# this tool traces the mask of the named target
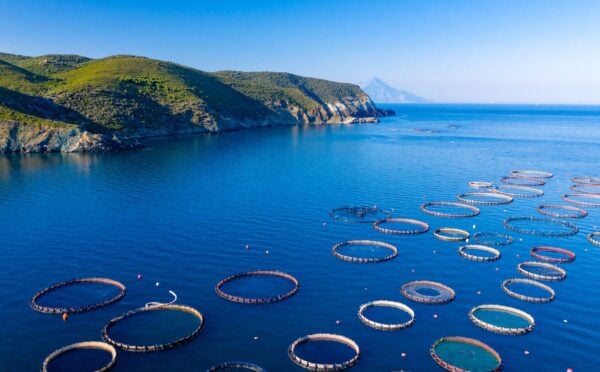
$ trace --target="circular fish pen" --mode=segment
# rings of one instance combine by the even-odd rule
[[[492,187],[492,182],[484,181],[471,181],[468,183],[469,187],[476,189],[486,189]]]
[[[104,351],[110,354],[111,359],[110,359],[109,363],[94,371],[101,372],[110,370],[116,362],[117,353],[115,347],[107,343],[98,341],[85,341],[72,344],[59,348],[47,356],[44,360],[41,368],[42,372],[48,372],[48,367],[51,362],[62,355],[77,350],[87,350],[91,349]]]
[[[471,338],[456,336],[444,337],[437,340],[430,348],[430,354],[433,359],[439,366],[448,371],[455,372],[478,371],[488,371],[493,372],[501,370],[502,362],[500,355],[494,349],[482,342]]]
[[[501,178],[501,182],[506,184],[520,186],[542,186],[546,184],[546,183],[543,179],[524,176],[506,176]]]
[[[422,281],[413,281],[403,285],[400,290],[403,296],[413,301],[428,304],[442,304],[450,302],[455,298],[455,291],[451,288],[443,284],[437,282],[421,280]]]
[[[592,194],[579,193],[575,194],[566,194],[561,197],[562,200],[570,203],[584,206],[595,207],[600,207],[600,195]]]
[[[576,256],[575,253],[565,249],[556,247],[544,246],[535,246],[530,251],[531,256],[541,261],[556,263],[566,263],[573,262]],[[542,254],[542,252],[549,253],[553,255]]]
[[[503,220],[504,227],[518,233],[538,236],[553,237],[565,237],[577,234],[579,230],[577,226],[569,222],[553,219],[534,217],[511,217]],[[551,226],[557,226],[564,229],[557,231],[543,230],[539,230],[531,228],[524,228],[513,225],[514,223],[523,222],[538,223]]]
[[[413,235],[426,233],[429,229],[429,225],[426,223],[418,220],[405,218],[390,218],[378,221],[373,223],[373,226],[376,231],[387,234],[400,235]],[[413,229],[395,229],[385,228],[380,225],[384,224],[389,223],[400,223],[409,225],[417,227]]]
[[[465,245],[458,248],[458,252],[463,258],[474,261],[483,262],[491,262],[500,259],[501,255],[500,251],[494,248],[488,246],[482,245]],[[480,252],[479,254],[475,254],[471,252]]]
[[[565,218],[570,219],[583,218],[589,214],[586,210],[572,206],[558,205],[541,205],[535,209],[539,212],[539,213],[556,218]],[[563,213],[559,211],[570,211],[575,213]],[[558,211],[552,211],[557,209]]]
[[[491,192],[494,192],[509,196],[513,198],[528,198],[539,197],[545,195],[543,190],[531,187],[510,185],[500,185],[490,189]]]
[[[348,223],[372,223],[382,219],[391,218],[391,211],[383,210],[375,206],[341,206],[330,211],[330,217],[337,221]]]
[[[110,320],[103,328],[101,334],[104,341],[123,350],[130,352],[156,352],[171,349],[189,342],[198,336],[201,332],[205,324],[204,316],[199,311],[192,307],[184,305],[174,304],[166,304],[162,305],[143,307],[131,310]],[[110,337],[109,330],[121,321],[138,315],[157,311],[172,311],[190,314],[199,320],[199,325],[190,333],[175,340],[163,343],[157,343],[149,345],[137,345],[125,343],[117,341]]]
[[[525,177],[532,178],[545,179],[552,178],[553,174],[551,172],[535,170],[512,170],[511,172],[511,176],[516,177]]]
[[[566,270],[563,269],[555,265],[548,263],[533,261],[529,261],[525,262],[522,262],[517,265],[517,270],[523,275],[527,277],[535,280],[550,281],[560,281],[565,279],[567,275]],[[534,268],[539,270],[542,272],[533,272]]]
[[[473,239],[477,242],[483,245],[492,246],[505,246],[509,245],[513,243],[513,239],[510,235],[494,232],[478,232],[474,234]]]
[[[415,320],[415,312],[408,306],[399,302],[384,300],[375,300],[361,305],[358,312],[359,319],[366,325],[377,330],[388,331],[395,331],[407,328],[413,325]],[[397,309],[409,315],[410,319],[405,322],[392,324],[379,322],[370,319],[363,314],[368,309],[375,307],[384,307]]]
[[[450,202],[439,201],[435,202],[429,202],[425,203],[420,206],[421,211],[427,214],[432,215],[437,217],[450,218],[459,218],[474,217],[479,215],[480,211],[477,207],[467,204],[460,203],[456,202]],[[451,208],[466,210],[467,212],[460,213],[450,212],[445,212],[432,210],[431,207],[446,208],[450,207]]]
[[[467,193],[459,194],[456,198],[461,202],[469,204],[484,205],[488,205],[488,206],[508,204],[513,202],[513,197],[499,193],[489,192],[471,192]]]
[[[461,229],[455,228],[444,227],[436,229],[433,233],[434,237],[442,241],[455,242],[463,241],[469,238],[470,234],[466,231]]]
[[[236,274],[225,278],[218,282],[215,287],[215,291],[218,296],[226,300],[233,302],[245,304],[266,304],[279,302],[289,298],[295,295],[299,289],[299,281],[292,275],[280,271],[258,270],[257,271],[253,271]],[[293,285],[292,289],[285,293],[273,296],[256,298],[239,296],[227,293],[221,289],[224,285],[237,280],[257,276],[271,276],[285,279],[292,283]]]
[[[30,307],[37,312],[48,314],[63,314],[65,313],[74,314],[86,312],[110,305],[119,301],[126,295],[126,287],[118,281],[106,278],[94,278],[77,278],[57,283],[45,288],[34,295],[30,302]],[[80,284],[90,284],[100,284],[115,287],[118,289],[118,293],[110,298],[94,303],[80,306],[62,307],[55,307],[40,305],[38,302],[41,297],[46,295],[59,289]]]
[[[295,364],[305,369],[312,371],[338,371],[347,369],[357,364],[360,358],[360,349],[357,343],[351,339],[341,335],[325,333],[318,333],[301,337],[292,342],[292,343],[288,348],[288,356]],[[350,359],[341,362],[323,363],[316,362],[304,359],[297,355],[297,349],[299,346],[313,342],[319,342],[321,341],[332,342],[341,344],[348,347],[353,350],[354,354]]]
[[[356,263],[379,263],[388,261],[398,256],[398,250],[394,245],[380,241],[366,240],[350,240],[334,245],[332,249],[332,254],[337,258],[344,261]],[[351,246],[366,246],[379,247],[391,252],[385,256],[377,257],[359,257],[346,254],[340,253],[340,249]]]
[[[596,246],[600,247],[600,231],[596,232],[590,233],[587,235],[587,240],[592,244]]]
[[[535,320],[531,315],[524,311],[512,307],[490,304],[476,306],[470,310],[469,317],[474,324],[488,331],[501,334],[514,335],[521,335],[531,332],[535,327]]]
[[[207,369],[206,372],[210,372],[230,370],[244,370],[258,372],[265,372],[265,369],[255,364],[247,362],[235,361],[228,362],[224,362],[213,366]]]
[[[571,190],[576,192],[577,193],[589,194],[594,195],[600,195],[600,185],[596,185],[584,184],[586,185],[579,184],[575,184],[570,187]]]
[[[504,292],[511,297],[519,299],[526,302],[543,303],[551,302],[555,297],[555,291],[550,287],[544,284],[534,280],[529,279],[517,278],[512,278],[504,281],[501,286]],[[511,290],[509,287],[516,284],[519,284],[534,287],[548,294],[545,296],[533,296],[527,295]]]
[[[571,179],[573,183],[582,185],[595,186],[600,186],[600,177],[582,176],[576,176],[578,177],[574,177]]]

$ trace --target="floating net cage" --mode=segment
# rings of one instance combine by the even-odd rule
[[[450,302],[455,298],[455,291],[451,288],[441,283],[423,280],[421,281],[413,281],[403,285],[400,290],[403,296],[413,301],[421,303],[432,304],[442,304]]]
[[[438,239],[443,241],[454,242],[458,242],[463,241],[469,238],[470,234],[465,230],[460,229],[456,228],[443,227],[436,229],[433,233],[434,237]]]
[[[437,340],[430,348],[430,354],[434,361],[445,370],[455,372],[478,371],[501,371],[502,361],[500,355],[492,348],[483,342],[470,338],[455,336],[450,337],[443,337]]]
[[[506,176],[501,178],[501,182],[506,184],[520,186],[542,186],[546,184],[544,180],[540,178],[535,178],[524,176]]]
[[[600,194],[595,194],[577,193],[575,194],[566,194],[561,197],[562,200],[573,204],[591,207],[600,207]]]
[[[540,213],[544,215],[550,216],[556,218],[564,218],[571,219],[587,217],[588,213],[586,210],[572,206],[558,205],[540,205],[536,210]]]
[[[289,298],[295,295],[299,289],[299,281],[292,275],[280,271],[260,270],[253,271],[236,274],[225,278],[218,282],[215,287],[215,291],[218,296],[226,300],[233,302],[245,304],[266,304],[279,302]],[[223,286],[234,281],[240,280],[252,277],[265,277],[263,276],[281,278],[291,282],[293,286],[288,292],[281,294],[265,297],[246,297],[229,294],[222,289]]]
[[[429,225],[426,223],[418,220],[405,218],[388,218],[383,220],[377,221],[373,223],[373,226],[376,231],[387,234],[400,235],[413,235],[426,233],[429,229]],[[402,229],[396,229],[388,228],[381,226],[383,225],[394,224],[392,223],[414,226],[414,228]]]
[[[484,181],[471,181],[468,183],[469,187],[476,189],[486,189],[492,187],[492,182]]]
[[[560,281],[565,279],[567,275],[566,270],[563,269],[555,265],[549,263],[533,261],[529,261],[525,262],[522,262],[517,265],[517,270],[523,275],[527,277],[535,280],[550,281]]]
[[[335,220],[348,223],[371,223],[391,217],[391,212],[386,210],[381,209],[376,206],[341,206],[330,211],[330,216]]]
[[[228,362],[224,362],[213,366],[207,369],[206,372],[224,371],[229,370],[244,370],[258,372],[267,372],[264,368],[252,363],[239,361],[230,361]]]
[[[420,207],[421,211],[427,214],[432,215],[437,217],[452,218],[460,218],[473,217],[479,215],[480,211],[477,207],[467,204],[455,202],[436,201],[424,203]],[[452,212],[446,211],[449,209],[456,209],[465,211],[467,212]],[[443,209],[441,210],[433,210],[433,208]]]
[[[73,314],[86,312],[110,305],[119,301],[126,295],[126,287],[118,281],[106,278],[77,278],[57,283],[45,288],[34,295],[30,302],[30,307],[37,312],[49,314],[61,314],[66,313]],[[68,306],[60,307],[46,306],[39,304],[39,300],[46,295],[58,291],[59,289],[78,285],[80,284],[99,284],[117,288],[118,292],[112,297],[94,303],[77,306]]]
[[[398,250],[394,245],[380,241],[366,240],[350,240],[334,245],[332,249],[332,253],[335,257],[344,261],[356,263],[379,263],[388,261],[398,256]],[[378,251],[386,251],[390,252],[382,256],[374,257],[362,257],[341,252],[344,248],[353,247],[362,247],[371,247],[371,253]]]
[[[556,263],[566,263],[573,262],[576,256],[574,252],[561,248],[557,247],[545,246],[535,246],[530,251],[531,256],[541,261]]]
[[[509,245],[513,243],[513,239],[510,235],[494,232],[478,232],[474,234],[473,239],[477,242],[484,245],[493,246],[505,246]]]
[[[531,187],[510,185],[500,185],[494,187],[489,190],[492,192],[494,192],[509,196],[513,198],[528,198],[539,197],[545,195],[543,190]]]
[[[544,284],[534,280],[529,279],[517,278],[506,279],[502,284],[502,288],[505,293],[510,296],[527,302],[541,303],[545,303],[550,302],[555,299],[555,291],[550,287]],[[510,288],[517,284],[524,286],[530,286],[537,289],[542,291],[546,294],[545,296],[531,295],[524,294],[516,291]]]
[[[592,244],[596,246],[600,247],[600,231],[596,232],[594,232],[587,235],[587,240]]]
[[[572,177],[572,182],[576,184],[592,186],[596,186],[600,187],[600,177],[582,176]]]
[[[577,226],[569,222],[554,219],[535,217],[511,217],[503,220],[504,227],[515,232],[524,234],[549,237],[565,237],[577,234],[579,230]],[[559,226],[560,230],[543,230],[532,227],[527,228],[518,226],[515,224],[520,224],[526,222],[532,225],[538,224],[543,225],[545,229]]]
[[[408,306],[400,302],[385,300],[375,300],[361,305],[358,312],[359,319],[366,325],[377,330],[388,331],[395,331],[407,328],[413,325],[415,320],[415,312]],[[399,310],[409,315],[409,320],[401,323],[384,323],[375,321],[364,315],[365,311],[375,307],[385,307]]]
[[[104,341],[116,347],[129,352],[156,352],[171,349],[189,342],[196,338],[201,332],[205,324],[204,316],[199,311],[192,307],[186,305],[174,304],[162,304],[164,305],[146,306],[131,310],[110,320],[102,330],[101,334]],[[138,345],[121,342],[114,339],[109,335],[109,331],[117,324],[122,321],[139,315],[151,312],[157,312],[160,311],[167,311],[180,312],[190,314],[199,320],[198,326],[190,333],[175,340],[162,343],[158,343],[147,345]]]
[[[115,347],[107,343],[98,341],[84,341],[65,346],[56,350],[47,356],[44,360],[41,368],[42,372],[48,372],[50,363],[54,360],[62,355],[78,350],[98,350],[106,352],[110,355],[110,361],[102,367],[94,370],[98,372],[102,372],[110,370],[116,362],[117,353]],[[80,369],[83,366],[79,366]]]
[[[575,184],[570,187],[571,190],[576,192],[577,193],[589,194],[596,195],[600,195],[600,185],[586,184]]]
[[[288,349],[288,356],[294,363],[303,368],[312,371],[338,371],[347,369],[357,364],[360,358],[360,349],[357,343],[353,340],[347,337],[341,335],[325,333],[318,333],[301,337],[292,342]],[[349,347],[353,352],[353,356],[347,360],[339,362],[322,363],[304,359],[297,355],[297,348],[302,345],[314,342],[321,342],[321,341],[338,343]]]
[[[548,179],[553,177],[553,174],[551,172],[535,170],[515,170],[511,171],[511,176],[516,177],[524,177],[533,178],[544,179]]]
[[[458,252],[463,258],[474,261],[483,262],[491,262],[500,259],[501,255],[500,251],[494,248],[488,246],[482,245],[472,245],[465,245],[458,248]]]
[[[492,304],[475,306],[469,313],[469,317],[474,324],[488,331],[501,334],[514,335],[521,335],[531,332],[535,326],[535,320],[531,315],[524,311],[511,307]]]
[[[461,202],[469,204],[482,205],[486,205],[490,206],[508,204],[513,202],[513,197],[499,193],[489,192],[470,192],[468,193],[459,194],[456,198]]]

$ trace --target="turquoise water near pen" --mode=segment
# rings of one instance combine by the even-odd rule
[[[594,371],[600,363],[600,326],[600,249],[587,242],[586,234],[600,229],[600,208],[587,207],[588,217],[568,220],[580,229],[577,235],[558,238],[524,235],[503,228],[503,219],[514,216],[544,217],[535,210],[541,204],[569,205],[559,198],[570,190],[572,176],[600,176],[600,106],[390,105],[398,114],[375,125],[277,127],[154,141],[142,151],[100,154],[9,155],[0,157],[0,251],[0,320],[0,371],[35,371],[51,351],[76,341],[99,340],[102,327],[114,316],[152,301],[171,302],[170,289],[178,295],[177,303],[193,306],[203,313],[207,323],[197,340],[173,350],[149,354],[118,353],[115,371],[197,371],[227,360],[245,360],[272,370],[301,370],[288,359],[287,348],[294,339],[310,333],[338,333],[356,340],[362,351],[356,371],[402,370],[423,371],[439,369],[428,353],[431,345],[442,336],[467,336],[486,342],[502,356],[504,370]],[[448,219],[422,213],[418,207],[426,201],[456,201],[456,195],[471,191],[468,181],[490,181],[496,184],[513,169],[538,169],[555,173],[542,187],[546,195],[536,198],[516,198],[512,204],[480,207],[482,213],[472,218]],[[90,312],[71,316],[65,323],[59,317],[36,313],[27,305],[32,295],[51,283],[86,276],[108,277],[125,283],[128,292],[121,302]],[[560,266],[568,272],[565,281],[545,282],[556,291],[555,301],[544,304],[529,303],[507,296],[500,287],[504,279],[521,277],[515,265],[533,259],[528,252],[535,245],[559,246],[577,253],[576,261]],[[295,276],[301,283],[296,296],[276,304],[251,306],[228,302],[216,296],[213,285],[228,275],[258,269],[282,270]],[[188,314],[158,312],[128,319],[110,333],[121,341],[156,342],[176,339],[195,329],[197,322]],[[375,231],[370,224],[349,224],[330,219],[329,210],[348,204],[380,207],[392,211],[393,217],[415,218],[431,225],[428,233],[410,236],[387,235]],[[431,233],[439,227],[457,227],[473,233],[489,231],[512,235],[514,243],[497,247],[503,255],[495,263],[464,260],[456,251],[461,244],[436,240]],[[468,311],[481,303],[512,306],[530,313],[537,321],[534,331],[521,337],[493,334],[470,323]],[[364,326],[356,315],[360,304],[379,299],[400,301],[415,310],[415,325],[402,331],[384,332]],[[335,243],[357,239],[381,240],[395,245],[400,253],[395,259],[379,264],[358,264],[337,260],[330,252]],[[427,279],[448,285],[456,291],[455,301],[444,305],[425,305],[405,299],[399,291],[404,282]],[[116,292],[103,286],[93,285],[49,294],[43,304],[79,304],[109,297]],[[288,292],[291,283],[280,279],[259,279],[229,283],[226,288],[236,295],[261,296]],[[53,364],[57,370],[94,369],[107,359],[96,352],[74,352]],[[350,349],[324,342],[298,351],[321,360],[351,357]],[[378,321],[406,322],[406,314],[387,309],[368,313]],[[387,250],[353,246],[343,252],[375,257],[387,254]],[[514,283],[510,289],[543,297],[541,290]],[[550,231],[563,231],[561,227],[548,225]]]

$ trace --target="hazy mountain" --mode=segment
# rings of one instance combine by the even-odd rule
[[[371,98],[374,102],[383,103],[426,103],[431,101],[407,91],[394,88],[390,86],[385,82],[377,77],[374,77],[366,83],[361,85],[361,87]]]

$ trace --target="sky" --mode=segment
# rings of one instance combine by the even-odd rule
[[[286,71],[302,75],[355,83],[363,82],[376,75],[391,85],[439,102],[549,103],[600,104],[600,1],[512,0],[484,1],[432,0],[337,0],[258,0],[120,1],[108,0],[68,1],[0,0],[0,51],[33,56],[52,53],[78,54],[96,58],[117,54],[131,54],[172,61],[208,71],[231,69],[249,71]]]

